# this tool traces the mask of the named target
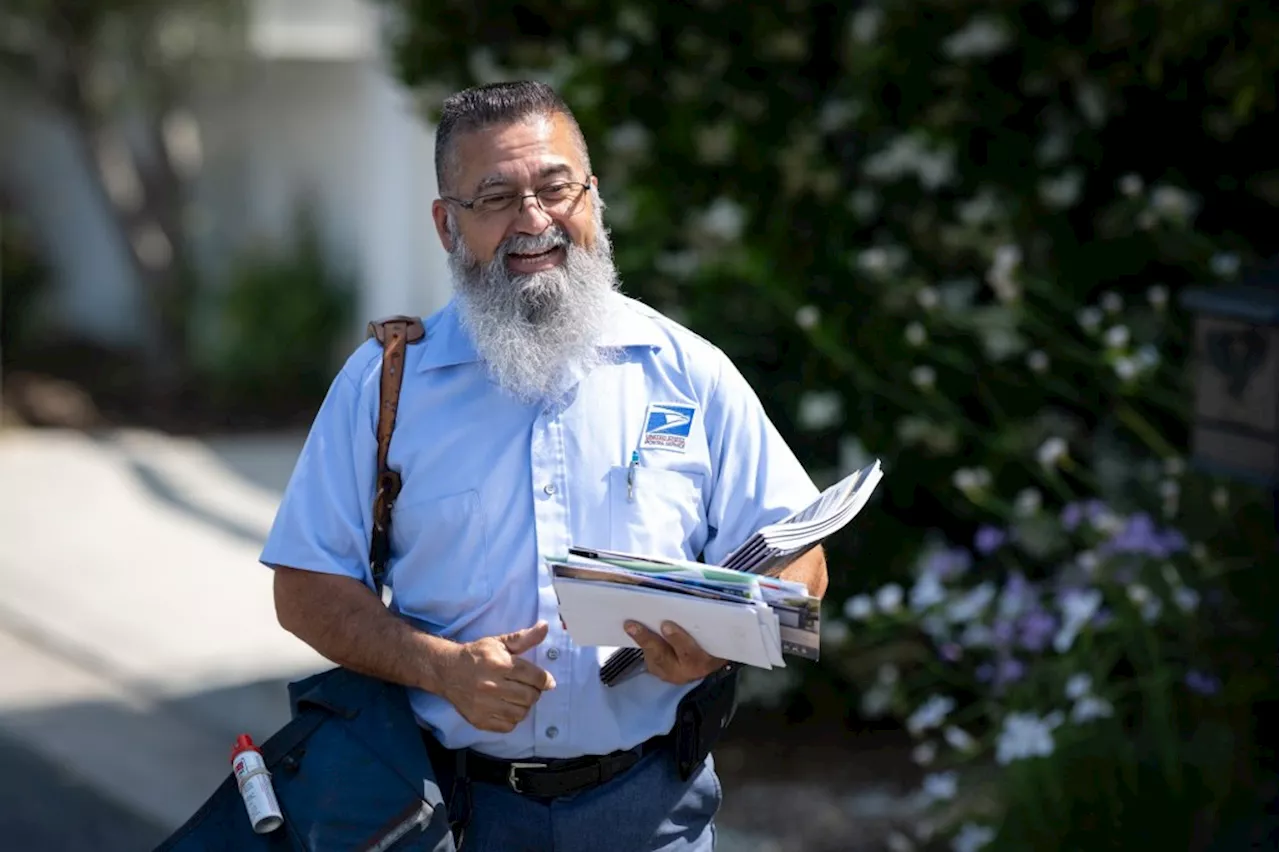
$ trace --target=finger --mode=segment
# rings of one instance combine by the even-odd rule
[[[661,627],[663,636],[674,652],[681,664],[694,664],[701,666],[711,659],[701,647],[695,638],[678,625],[667,620]]]
[[[499,713],[495,713],[486,718],[486,728],[492,732],[501,733],[511,733],[518,723],[518,720],[514,721],[506,718],[504,714]]]
[[[504,681],[498,697],[503,701],[526,711],[536,703],[543,693],[538,689],[523,683],[508,680]]]
[[[645,653],[646,665],[651,671],[673,665],[676,661],[676,655],[671,646],[660,636],[637,622],[628,621],[624,626],[627,632]]]
[[[544,691],[556,688],[556,682],[550,673],[532,663],[520,658],[514,658],[512,662],[512,669],[505,674],[505,680],[527,685],[539,691]]]
[[[519,655],[536,646],[544,640],[548,631],[548,626],[546,622],[540,621],[533,626],[499,637],[509,653],[513,655]]]

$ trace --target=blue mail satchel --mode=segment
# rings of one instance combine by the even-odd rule
[[[283,814],[283,825],[267,834],[255,834],[229,764],[228,776],[207,801],[155,852],[286,852],[455,852],[448,813],[404,687],[337,667],[288,685],[292,720],[259,746]],[[378,473],[370,561],[375,587],[381,595],[388,551],[391,508],[400,486],[399,475],[387,467],[387,453],[398,404],[406,346],[425,337],[421,321],[407,317],[394,317],[369,324],[370,333],[384,346],[378,427]]]

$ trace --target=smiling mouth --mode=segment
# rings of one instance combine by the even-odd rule
[[[554,246],[544,251],[536,253],[512,253],[508,256],[512,258],[522,260],[535,260],[548,258],[561,247]]]

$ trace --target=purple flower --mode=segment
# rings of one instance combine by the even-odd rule
[[[1013,641],[1015,634],[1015,623],[1010,619],[997,619],[994,624],[992,631],[995,643],[1001,647],[1006,647]]]
[[[1007,657],[1000,660],[997,666],[995,674],[995,683],[997,687],[1020,680],[1025,675],[1025,665],[1014,657]]]
[[[989,525],[983,525],[976,531],[974,542],[974,548],[980,555],[989,555],[1001,547],[1007,540],[1007,534],[1003,531]]]
[[[990,663],[983,663],[976,668],[975,675],[979,682],[986,683],[992,681],[995,675],[995,666]]]
[[[1074,531],[1084,520],[1093,521],[1106,512],[1106,506],[1099,500],[1094,499],[1084,502],[1074,502],[1066,504],[1063,508],[1060,516],[1060,520],[1065,530]]]
[[[1188,689],[1198,694],[1206,696],[1216,694],[1220,688],[1221,684],[1216,678],[1209,674],[1193,669],[1186,674],[1184,682]]]
[[[1019,642],[1027,650],[1033,653],[1040,653],[1049,644],[1057,629],[1056,620],[1048,613],[1042,609],[1037,608],[1023,616],[1019,625]]]
[[[1131,516],[1123,528],[1109,541],[1103,544],[1100,549],[1104,554],[1127,553],[1163,558],[1186,549],[1187,545],[1185,537],[1176,530],[1158,528],[1149,514],[1140,512]]]
[[[952,663],[957,662],[961,659],[962,653],[962,649],[960,645],[954,642],[947,642],[942,645],[939,650],[939,655],[945,660]]]
[[[952,548],[936,549],[929,553],[921,569],[924,574],[930,574],[943,581],[960,576],[968,570],[972,563],[972,556],[966,548]]]

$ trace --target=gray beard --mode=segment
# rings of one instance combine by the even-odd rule
[[[557,397],[593,369],[611,360],[613,355],[598,345],[609,323],[618,283],[610,242],[602,220],[602,209],[596,196],[596,241],[590,249],[575,245],[558,224],[537,236],[516,234],[501,244],[488,264],[479,263],[464,242],[451,215],[448,222],[454,248],[447,258],[455,287],[455,300],[461,321],[495,382],[522,402],[531,403]],[[535,253],[562,246],[566,256],[561,266],[529,275],[512,274],[506,266],[509,253]]]

